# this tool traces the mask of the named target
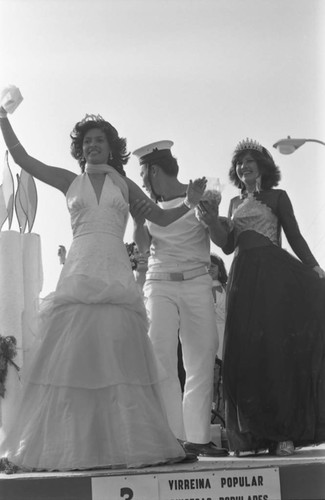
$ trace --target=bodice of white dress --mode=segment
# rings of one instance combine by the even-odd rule
[[[123,238],[124,233],[128,216],[128,206],[120,190],[112,181],[108,175],[106,175],[99,203],[87,173],[75,178],[68,191],[67,196],[67,204],[71,219],[71,224],[74,238],[91,233],[106,233],[118,237]]]
[[[88,303],[101,303],[106,302],[124,304],[133,304],[139,301],[139,294],[134,280],[128,255],[123,240],[128,214],[128,205],[121,192],[120,188],[106,174],[99,202],[87,173],[76,177],[69,189],[66,196],[68,209],[70,213],[73,236],[73,241],[61,273],[56,292],[56,302],[65,301]]]
[[[268,238],[274,245],[279,245],[278,232],[278,219],[269,206],[262,202],[256,199],[253,195],[249,195],[233,212],[232,217],[234,228],[235,244],[237,243],[239,235],[243,232],[249,230],[254,231]]]

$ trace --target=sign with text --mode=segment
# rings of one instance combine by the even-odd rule
[[[281,500],[279,468],[270,468],[215,471],[169,473],[156,475],[136,475],[92,478],[92,500]]]
[[[261,469],[251,469],[203,472],[176,474],[166,474],[158,476],[159,484],[159,499],[164,500],[281,500],[279,473],[279,468],[263,468]]]
[[[157,476],[149,475],[132,475],[128,476],[121,476],[92,478],[92,500],[159,500],[158,485]]]

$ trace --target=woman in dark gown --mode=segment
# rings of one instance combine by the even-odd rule
[[[224,393],[226,408],[226,426],[230,449],[237,453],[266,450],[279,456],[291,455],[295,448],[325,442],[325,275],[300,232],[289,197],[284,190],[274,189],[280,178],[280,172],[269,152],[258,143],[247,139],[238,144],[235,150],[229,174],[232,182],[241,189],[241,195],[231,199],[228,220],[218,218],[215,230],[214,241],[228,254],[235,252],[228,283],[228,299],[223,364]],[[297,258],[281,248],[281,229],[283,229],[289,243]]]

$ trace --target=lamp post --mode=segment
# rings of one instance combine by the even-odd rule
[[[283,154],[291,154],[294,152],[301,146],[307,142],[315,142],[321,144],[325,146],[325,142],[319,140],[313,139],[303,139],[291,138],[289,135],[286,139],[282,139],[276,142],[273,146],[274,148],[278,149],[279,152]]]

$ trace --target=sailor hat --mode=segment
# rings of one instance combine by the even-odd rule
[[[144,146],[135,150],[132,154],[138,157],[140,165],[147,163],[152,163],[156,160],[163,158],[171,158],[172,156],[170,149],[174,145],[173,141],[167,140],[161,140]]]

